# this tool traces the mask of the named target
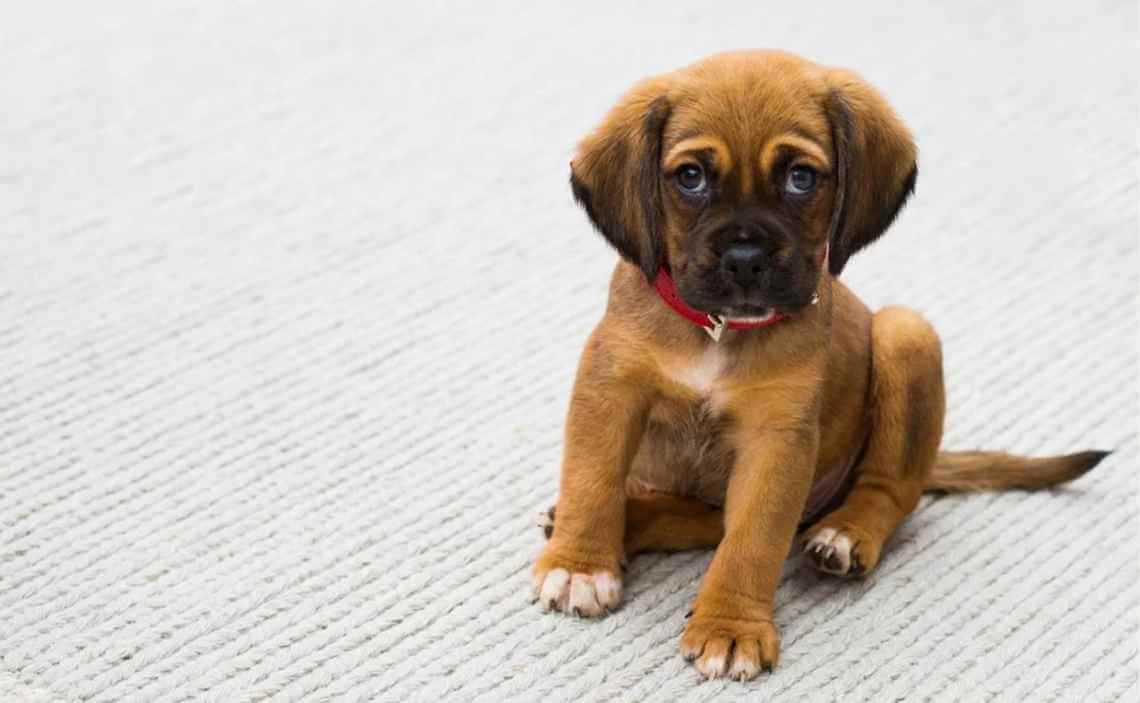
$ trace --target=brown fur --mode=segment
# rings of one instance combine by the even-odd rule
[[[1027,458],[999,452],[940,452],[925,486],[927,490],[952,492],[1021,489],[1028,490],[1044,488],[1073,480],[1082,476],[1102,461],[1111,452],[1097,451],[1087,451],[1068,455],[1042,458]]]
[[[598,616],[617,601],[600,583],[620,576],[623,558],[639,551],[717,546],[680,646],[704,675],[750,678],[777,663],[779,640],[771,619],[777,582],[814,480],[857,457],[853,482],[841,505],[808,529],[804,539],[836,534],[850,546],[845,563],[835,548],[817,544],[809,554],[823,569],[856,576],[875,568],[884,545],[926,489],[1036,487],[1074,478],[1100,460],[1093,453],[1038,461],[993,454],[938,454],[945,406],[940,341],[930,324],[905,307],[872,312],[836,278],[850,256],[882,235],[914,186],[917,153],[911,136],[881,96],[856,76],[773,51],[723,54],[637,85],[581,144],[572,166],[573,192],[600,231],[623,256],[612,277],[608,307],[583,351],[568,413],[556,528],[534,568],[536,589],[545,606]],[[747,235],[766,246],[767,265],[757,286],[789,319],[764,329],[727,332],[718,344],[663,303],[649,284],[661,266],[669,266],[682,298],[707,313],[734,303],[718,253]],[[676,168],[698,162],[716,185],[699,201],[675,187]],[[808,166],[820,175],[811,196],[792,198],[782,187],[792,165]],[[819,265],[830,245],[829,268]]]

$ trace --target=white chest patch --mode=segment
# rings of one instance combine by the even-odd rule
[[[686,363],[673,366],[669,369],[670,377],[676,382],[703,396],[709,396],[713,391],[716,383],[723,373],[726,365],[726,358],[724,353],[718,345],[713,344],[708,346],[700,356],[690,360]]]

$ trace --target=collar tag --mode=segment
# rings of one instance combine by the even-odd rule
[[[702,327],[706,332],[714,341],[718,343],[727,324],[725,319],[717,315],[709,314],[706,316],[713,327]]]

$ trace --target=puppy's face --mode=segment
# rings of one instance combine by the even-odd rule
[[[915,149],[908,133],[877,93],[851,74],[828,70],[784,53],[748,52],[714,56],[683,70],[638,84],[582,144],[571,168],[574,193],[604,236],[652,279],[663,266],[671,271],[681,296],[696,309],[737,319],[795,312],[812,301],[829,247],[831,272],[837,275],[850,255],[882,234],[914,185]]]
[[[774,311],[789,313],[809,304],[815,292],[825,248],[834,192],[831,128],[824,105],[810,89],[812,76],[801,63],[772,57],[765,61],[749,61],[736,57],[709,63],[674,79],[672,109],[663,133],[659,183],[663,216],[659,224],[665,245],[665,264],[671,269],[681,296],[696,309],[734,318],[765,317]]]

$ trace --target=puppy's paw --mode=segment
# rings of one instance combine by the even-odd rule
[[[539,513],[537,524],[541,531],[545,539],[549,540],[553,536],[554,530],[556,506],[552,506],[547,510]]]
[[[771,672],[778,662],[779,650],[779,637],[775,626],[769,621],[749,621],[733,619],[703,618],[695,614],[688,624],[681,640],[681,653],[685,659],[692,662],[700,674],[706,679],[725,677],[741,681],[751,680],[757,677],[761,671]]]
[[[828,526],[825,521],[808,529],[804,537],[803,552],[818,570],[831,574],[846,577],[862,576],[871,571],[877,564],[879,557],[879,549],[877,543],[861,529],[848,525]]]
[[[533,582],[535,598],[545,611],[556,611],[592,618],[607,613],[615,607],[621,599],[620,554],[610,557],[562,543],[558,538],[546,542],[546,547],[536,563]]]
[[[591,573],[570,572],[562,568],[555,568],[548,571],[535,574],[533,584],[535,596],[545,611],[560,611],[583,617],[596,617],[606,614],[618,605],[621,595],[621,580],[610,571],[599,571]]]

